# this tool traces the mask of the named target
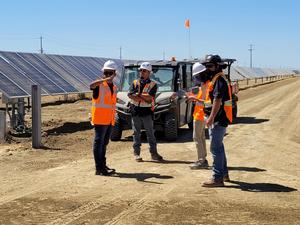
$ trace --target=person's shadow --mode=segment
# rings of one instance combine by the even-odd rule
[[[234,184],[236,185],[227,185],[224,187],[229,188],[234,188],[239,189],[243,191],[256,192],[288,192],[297,191],[297,189],[286,186],[280,185],[281,184],[267,183],[250,183],[238,181],[231,180],[229,183]]]
[[[267,170],[255,167],[247,167],[239,166],[235,167],[231,166],[232,167],[228,166],[228,170],[235,171],[239,171],[254,172],[264,172]]]
[[[231,123],[234,124],[255,124],[267,122],[270,120],[268,119],[261,119],[254,117],[246,116],[242,116],[244,117],[238,117],[234,118],[233,122]]]
[[[155,173],[128,173],[116,172],[114,175],[114,177],[124,178],[128,178],[135,179],[140,182],[144,182],[156,184],[162,184],[161,182],[151,181],[146,180],[151,178],[162,179],[171,179],[175,177],[167,175],[162,175]]]
[[[192,161],[188,161],[176,160],[172,160],[164,159],[161,161],[155,161],[147,160],[143,160],[143,162],[153,163],[162,164],[190,164],[194,162]]]

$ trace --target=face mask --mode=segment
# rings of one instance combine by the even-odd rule
[[[207,74],[208,81],[209,79],[210,81],[217,72],[215,71],[209,71],[208,69]]]
[[[209,80],[209,75],[205,73],[200,76],[200,81],[204,83]]]

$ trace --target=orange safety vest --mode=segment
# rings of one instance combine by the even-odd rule
[[[153,97],[152,100],[150,103],[143,100],[137,101],[133,101],[135,100],[131,99],[131,103],[136,106],[143,107],[151,107],[152,111],[154,111],[154,108],[155,102]],[[152,81],[150,83],[146,83],[142,91],[142,94],[149,94],[150,90],[155,86],[156,82]],[[136,89],[137,85],[139,89],[138,92],[139,94],[140,92],[140,82],[139,80],[135,80],[134,79],[133,84]]]
[[[96,125],[114,125],[115,123],[115,112],[116,102],[117,88],[114,84],[113,87],[113,93],[112,93],[110,88],[106,81],[103,81],[99,86],[99,94],[97,98],[97,99],[92,98],[92,120],[91,122]]]
[[[230,122],[231,123],[233,119],[232,112],[232,95],[231,88],[230,84],[228,80],[225,76],[223,72],[219,72],[219,73],[215,75],[211,82],[211,91],[213,91],[213,88],[214,84],[219,77],[224,77],[222,78],[226,81],[228,88],[229,96],[229,100],[225,101],[223,106],[226,114],[226,116]]]
[[[210,83],[212,82],[208,81],[207,82],[203,84],[203,85],[199,90],[197,97],[197,99],[203,100],[203,103],[202,101],[200,102],[197,101],[195,105],[193,117],[195,121],[196,120],[204,121],[205,114],[204,113],[204,106],[205,108],[207,104],[211,104],[210,98],[209,95],[211,85]],[[204,88],[205,93],[203,96],[202,92],[203,86]]]

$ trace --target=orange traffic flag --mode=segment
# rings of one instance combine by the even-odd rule
[[[186,28],[190,28],[190,20],[188,18],[185,22],[185,26]]]

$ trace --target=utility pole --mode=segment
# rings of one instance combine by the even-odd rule
[[[254,49],[253,50],[253,46],[254,45],[250,44],[250,48],[248,49],[250,53],[250,68],[254,67],[253,66],[252,61],[252,53]]]
[[[44,53],[43,48],[43,38],[41,35],[40,40],[40,54],[43,54]]]
[[[163,51],[163,61],[165,61],[165,51]]]
[[[120,51],[120,57],[119,55],[121,61],[122,59],[122,47],[121,45],[119,49]]]

